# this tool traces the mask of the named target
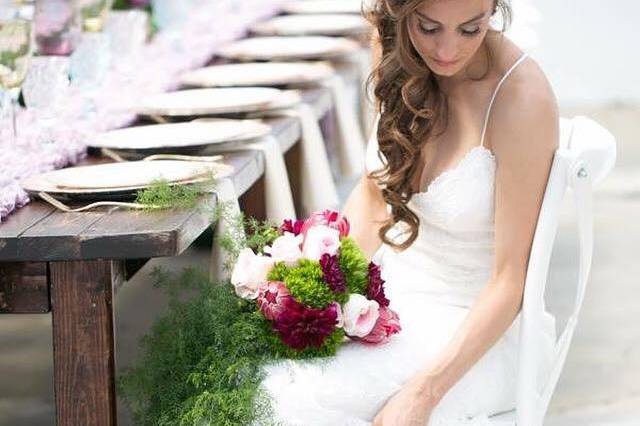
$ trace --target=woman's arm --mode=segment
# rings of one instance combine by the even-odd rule
[[[490,136],[497,164],[495,194],[495,260],[492,277],[479,296],[457,333],[442,353],[422,373],[425,388],[436,402],[488,351],[512,323],[521,307],[529,255],[553,157],[558,145],[559,133],[559,120],[556,102],[549,86],[532,84],[527,88],[513,88],[506,93],[501,105],[497,105],[493,115],[496,123]]]
[[[369,261],[382,242],[378,235],[378,231],[383,223],[388,217],[386,203],[383,198],[379,187],[376,182],[369,178],[365,172],[349,195],[342,213],[348,218],[351,226],[350,235],[363,250]]]
[[[542,84],[508,88],[506,83],[500,96],[504,99],[495,105],[492,118],[496,123],[489,135],[497,162],[495,194],[495,260],[492,277],[476,300],[469,313],[452,339],[436,358],[389,400],[374,422],[375,426],[390,424],[421,424],[441,399],[495,343],[512,323],[521,306],[529,255],[537,221],[552,161],[559,139],[559,121],[556,103],[550,88]]]

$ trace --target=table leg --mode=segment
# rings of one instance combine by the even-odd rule
[[[86,425],[116,425],[115,366],[115,334],[113,304],[113,287],[123,275],[123,263],[105,260],[95,261],[70,261],[50,263],[51,302],[53,329],[54,381],[57,426]]]

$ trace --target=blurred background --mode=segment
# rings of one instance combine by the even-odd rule
[[[640,134],[640,56],[637,44],[640,36],[636,20],[640,15],[640,2],[633,0],[606,2],[599,0],[513,0],[515,20],[510,34],[539,61],[552,83],[561,107],[562,116],[586,115],[609,129],[617,138],[618,158],[614,171],[596,191],[595,214],[595,247],[591,278],[582,313],[565,368],[554,396],[545,424],[551,426],[614,425],[640,425],[640,328],[636,325],[640,316],[640,263],[636,258],[640,239],[640,174],[640,145],[636,139]],[[0,425],[46,425],[54,423],[51,320],[50,315],[2,315],[0,319]],[[117,293],[115,305],[117,322],[117,359],[120,367],[128,366],[136,356],[137,342],[165,307],[164,297],[152,288],[149,273],[157,264],[170,269],[179,269],[187,265],[208,265],[208,251],[194,247],[179,257],[152,261]],[[577,274],[577,245],[573,207],[569,201],[563,214],[553,256],[547,303],[550,311],[557,316],[560,328],[571,305]],[[343,202],[354,182],[340,182],[340,194]],[[121,405],[118,410],[121,424],[131,424],[126,409]]]

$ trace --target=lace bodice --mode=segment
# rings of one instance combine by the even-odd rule
[[[432,288],[423,290],[446,293],[447,298],[456,300],[458,304],[470,305],[489,278],[492,271],[494,255],[494,213],[495,159],[490,150],[482,146],[477,146],[469,151],[454,168],[447,170],[431,182],[426,191],[414,194],[408,205],[419,217],[420,223],[417,238],[411,246],[403,252],[391,253],[391,247],[383,246],[379,259],[385,263],[396,262],[414,270],[416,278],[428,275],[443,285],[439,289]],[[425,281],[420,279],[413,282],[403,283],[404,290],[415,291]],[[404,226],[399,223],[391,233],[401,239]]]

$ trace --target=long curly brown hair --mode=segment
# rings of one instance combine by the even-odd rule
[[[424,144],[435,134],[445,130],[448,106],[446,97],[440,88],[434,74],[424,62],[410,40],[408,20],[411,15],[425,0],[376,0],[373,8],[365,13],[366,18],[371,22],[376,30],[382,53],[380,60],[375,66],[366,84],[373,87],[377,108],[380,113],[377,129],[378,155],[385,167],[369,174],[381,186],[383,198],[391,208],[390,218],[382,224],[379,233],[381,240],[387,244],[403,250],[409,247],[418,236],[419,218],[407,205],[414,193],[412,181],[421,165],[421,152]],[[494,13],[500,12],[503,19],[503,33],[511,21],[511,8],[507,0],[494,0]],[[400,243],[386,235],[399,221],[408,226],[405,232],[408,236]],[[486,47],[487,63],[491,66],[493,54]],[[484,74],[477,79],[482,79],[489,73],[489,67]]]

